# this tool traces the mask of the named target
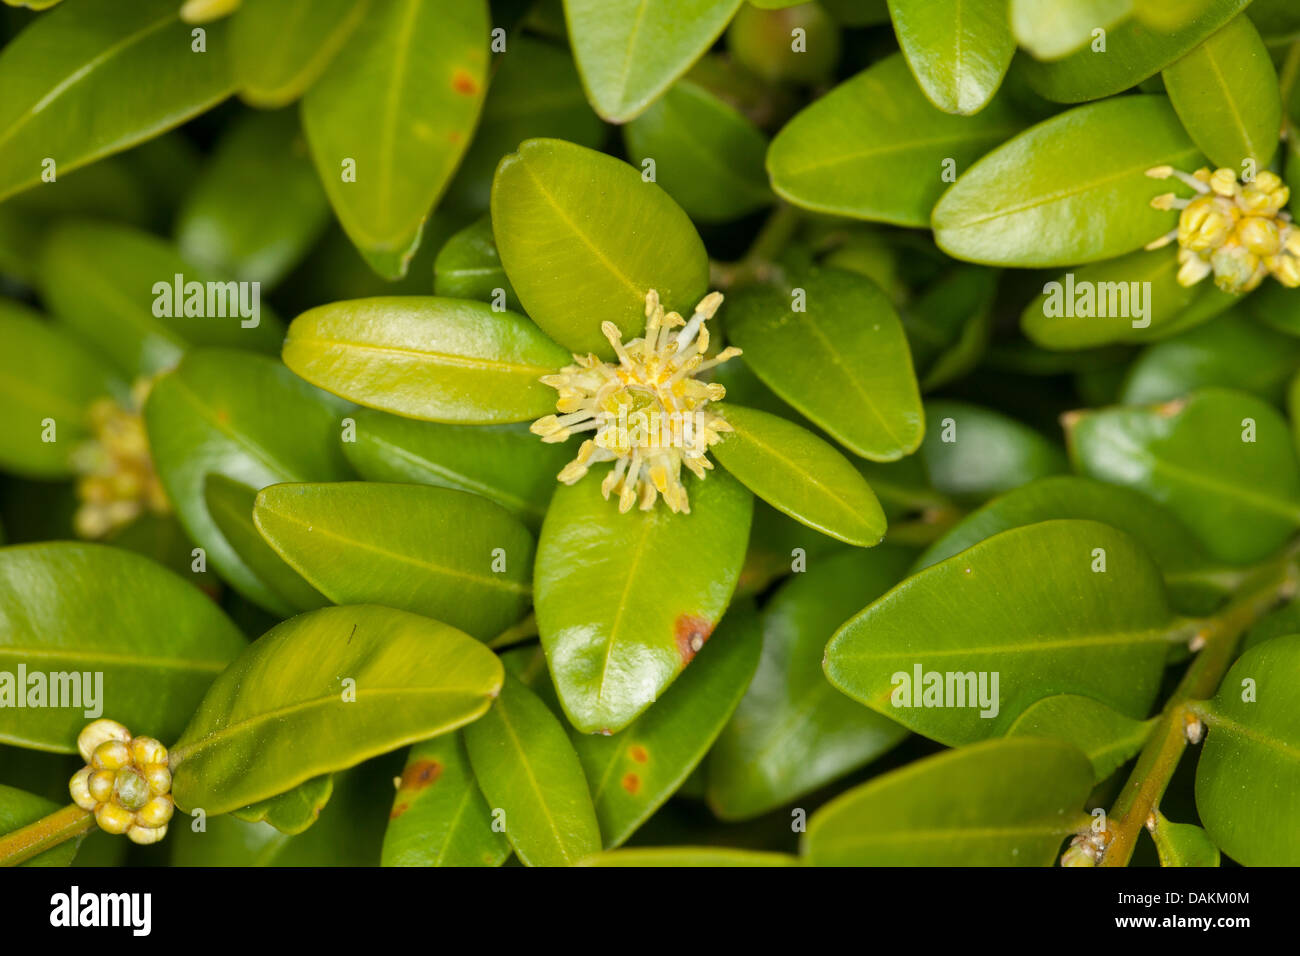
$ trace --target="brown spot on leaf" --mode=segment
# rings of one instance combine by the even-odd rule
[[[633,761],[644,764],[648,759],[648,752],[643,746],[634,744],[629,749],[628,754]]]
[[[629,793],[635,795],[639,791],[641,783],[639,776],[634,773],[627,773],[622,779],[622,787]]]
[[[429,760],[417,760],[408,766],[403,772],[400,783],[400,789],[411,791],[419,791],[435,782],[443,771],[441,765],[435,761]]]
[[[684,666],[689,663],[708,639],[713,629],[713,624],[700,616],[683,614],[678,616],[675,622],[675,641]]]
[[[409,809],[409,804],[404,802],[394,806],[394,807],[390,814],[390,819],[397,819]]]
[[[453,73],[452,86],[457,93],[468,96],[476,95],[479,91],[479,84],[470,74],[463,69],[458,69]]]
[[[451,130],[448,134],[448,141],[454,144],[459,144],[463,138],[459,130]]]

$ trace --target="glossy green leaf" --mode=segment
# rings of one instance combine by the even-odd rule
[[[256,489],[218,473],[207,475],[203,488],[203,503],[218,532],[252,571],[258,580],[288,607],[298,611],[312,610],[328,605],[331,601],[309,584],[269,546],[254,524],[254,506],[257,495]]]
[[[577,63],[590,101],[597,112],[609,122],[622,123],[637,117],[715,43],[742,0],[595,0],[564,0],[566,17]]]
[[[1065,742],[1028,738],[1013,738],[990,741],[930,757],[875,779],[840,796],[813,815],[802,848],[808,863],[821,866],[1050,866],[1066,836],[1086,828],[1089,819],[1082,809],[1092,784],[1092,769],[1083,754]]]
[[[702,86],[682,79],[642,115],[622,129],[630,159],[639,165],[649,159],[654,160],[656,180],[693,219],[702,222],[726,222],[759,209],[773,201],[764,163],[768,142],[760,130],[746,117]]]
[[[1264,43],[1249,17],[1237,16],[1182,58],[1163,69],[1163,80],[1172,104],[1198,148],[1216,165],[1238,170],[1246,160],[1253,160],[1257,168],[1267,167],[1277,150],[1282,116],[1282,105],[1277,73]]]
[[[618,732],[634,720],[670,686],[708,638],[732,596],[743,560],[752,511],[752,495],[730,476],[716,471],[703,481],[687,479],[691,513],[675,515],[661,505],[650,511],[618,514],[616,502],[601,497],[599,473],[556,490],[539,538],[534,585],[537,622],[558,696],[571,723],[581,732]]]
[[[197,346],[214,346],[274,352],[283,337],[283,324],[261,301],[260,290],[236,284],[189,263],[167,243],[132,227],[87,221],[63,223],[49,235],[41,257],[40,286],[45,303],[55,317],[110,359],[123,373],[134,376],[149,375],[174,366],[187,349]]]
[[[926,436],[920,452],[932,486],[942,493],[966,500],[983,500],[1032,480],[1068,470],[1068,464],[1062,448],[1030,427],[997,412],[959,401],[935,400],[926,403]]]
[[[1192,824],[1173,823],[1157,811],[1155,829],[1148,828],[1157,848],[1161,867],[1216,867],[1220,865],[1221,853],[1202,827]]]
[[[1208,728],[1196,775],[1196,808],[1213,842],[1237,863],[1248,866],[1294,866],[1300,863],[1300,727],[1295,716],[1300,705],[1300,686],[1295,679],[1300,670],[1300,634],[1269,639],[1242,656],[1230,669],[1213,701],[1200,706]]]
[[[252,564],[261,564],[261,548],[248,560],[224,534],[208,507],[205,491],[209,475],[218,474],[253,490],[284,481],[340,480],[351,475],[338,441],[345,409],[271,359],[226,350],[202,350],[189,354],[176,369],[156,382],[145,406],[144,415],[155,466],[180,522],[195,543],[204,548],[208,565],[252,601],[283,617],[300,609],[261,578]]]
[[[0,548],[0,671],[8,672],[0,687],[0,741],[60,753],[74,753],[78,733],[89,721],[105,715],[121,722],[134,732],[170,741],[182,728],[210,683],[245,646],[245,639],[202,591],[145,557],[101,545],[56,542]]]
[[[500,689],[503,671],[495,655],[461,632],[439,622],[394,609],[367,605],[321,609],[287,620],[250,645],[212,685],[171,754],[174,798],[182,809],[202,808],[210,815],[228,812],[283,792],[321,774],[345,769],[377,754],[456,729],[483,715]]]
[[[489,806],[504,813],[505,832],[519,859],[529,866],[568,866],[601,849],[601,835],[584,771],[561,723],[529,689],[508,674],[500,697],[486,715],[466,729],[465,740],[476,779]]]
[[[909,551],[884,545],[869,552],[849,551],[823,557],[809,557],[807,569],[786,582],[763,610],[763,655],[752,683],[711,753],[708,765],[707,802],[723,820],[750,819],[805,795],[887,752],[907,735],[907,729],[847,699],[827,682],[821,666],[826,644],[836,629],[863,606],[899,581],[912,557]]]
[[[46,159],[54,159],[58,176],[156,135],[215,105],[232,92],[225,25],[209,24],[206,28],[205,52],[193,52],[190,27],[180,21],[175,0],[134,0],[127,6],[116,0],[79,0],[42,16],[5,46],[0,57],[0,87],[6,91],[0,107],[0,199],[36,184],[45,189]],[[140,82],[140,63],[149,63],[150,82]]]
[[[520,313],[522,309],[501,263],[492,232],[491,219],[486,216],[451,237],[439,252],[435,261],[434,290],[439,297],[477,300],[483,302],[491,302],[503,295],[505,308]]]
[[[795,116],[772,141],[766,163],[776,193],[798,206],[820,212],[913,227],[929,227],[932,210],[946,187],[942,176],[946,160],[954,160],[956,173],[962,173],[984,153],[1018,133],[1025,123],[1000,99],[973,118],[945,115],[923,97],[900,54],[881,61],[842,84]]]
[[[284,834],[295,835],[303,832],[314,824],[333,793],[334,778],[332,774],[326,774],[309,780],[286,792],[232,812],[233,816],[250,823],[265,822]]]
[[[313,84],[370,10],[371,0],[251,0],[241,6],[231,20],[230,41],[234,79],[242,99],[258,108],[277,108],[295,101]]]
[[[1021,314],[1021,328],[1028,338],[1046,349],[1079,349],[1119,342],[1140,342],[1160,338],[1208,320],[1239,301],[1239,297],[1223,292],[1209,282],[1186,288],[1176,280],[1179,269],[1177,249],[1172,247],[1155,251],[1138,250],[1114,259],[1088,265],[1044,283],[1043,294],[1034,299]]]
[[[328,203],[308,157],[295,112],[247,114],[224,134],[207,166],[177,214],[175,233],[179,249],[188,260],[223,275],[271,288],[302,258],[324,230],[329,218]]]
[[[774,581],[792,573],[799,559],[811,560],[841,550],[841,543],[790,518],[760,500],[756,500],[748,551],[737,586],[736,597],[758,594]]]
[[[622,845],[681,785],[702,760],[741,699],[757,667],[762,647],[762,635],[753,609],[742,605],[731,607],[695,663],[649,710],[619,733],[610,736],[581,734],[571,729],[570,735],[588,781],[605,847]]]
[[[341,225],[375,271],[389,280],[404,276],[420,239],[425,219],[450,180],[470,140],[483,103],[489,61],[487,0],[399,0],[369,7],[355,31],[302,101],[302,119],[314,162]]]
[[[34,477],[53,478],[68,476],[74,471],[71,458],[78,445],[90,437],[89,406],[95,399],[110,394],[114,383],[109,371],[64,330],[42,319],[38,314],[14,301],[0,298],[0,339],[5,343],[0,353],[0,417],[6,424],[0,431],[0,466],[7,470]],[[43,441],[49,419],[53,419],[55,442]]]
[[[31,824],[60,809],[60,805],[35,794],[0,783],[0,834],[6,834]],[[71,865],[76,854],[81,840],[77,838],[62,843],[17,865],[24,867],[65,867]]]
[[[990,153],[959,178],[934,208],[933,223],[937,245],[953,257],[986,264],[1025,267],[1063,266],[1102,260],[1133,251],[1169,231],[1176,224],[1177,214],[1150,208],[1150,199],[1169,191],[1169,183],[1146,177],[1146,170],[1165,164],[1192,170],[1200,164],[1199,154],[1165,97],[1139,95],[1089,104],[1048,119]],[[1092,157],[1081,167],[1078,156]]]
[[[799,865],[798,859],[790,855],[720,847],[647,847],[607,851],[585,859],[578,865],[596,867],[704,867],[708,868],[729,867],[782,867]]]
[[[747,363],[771,389],[856,454],[877,461],[891,461],[912,453],[920,445],[924,431],[924,418],[906,336],[892,304],[880,289],[863,276],[841,270],[823,269],[787,277],[785,289],[773,286],[751,287],[735,297],[725,315],[730,340],[743,349]]]
[[[1172,621],[1158,569],[1138,543],[1121,531],[1092,521],[1051,520],[1003,532],[910,577],[840,628],[827,646],[825,670],[830,682],[850,697],[928,737],[953,746],[1001,735],[1030,704],[1049,695],[1067,693],[1090,696],[1130,717],[1145,717],[1158,688]]]
[[[1131,19],[1108,31],[1104,38],[1104,53],[1094,49],[1096,40],[1068,56],[1052,62],[1026,61],[1025,72],[1032,87],[1048,99],[1069,103],[1098,99],[1127,90],[1160,71],[1193,50],[1248,6],[1252,0],[1208,0],[1202,12],[1185,23],[1151,26],[1138,19]],[[1159,0],[1150,6],[1158,10],[1169,0]]]
[[[1009,12],[1011,28],[1016,40],[1039,60],[1058,60],[1091,43],[1095,29],[1108,30],[1131,14],[1133,0],[1010,0]]]
[[[646,293],[656,289],[666,308],[687,314],[708,289],[708,261],[704,246],[688,217],[663,189],[620,160],[571,143],[547,139],[532,139],[501,162],[492,190],[492,222],[502,263],[527,314],[556,341],[575,352],[591,352],[612,359],[612,349],[600,330],[603,320],[617,325],[626,341],[644,332]]]
[[[742,3],[726,32],[725,42],[729,57],[740,70],[779,87],[798,85],[818,87],[830,81],[841,58],[843,44],[840,27],[820,2],[781,3],[779,11],[771,4]],[[885,0],[869,0],[883,7]],[[887,9],[881,20],[889,19]]]
[[[1255,396],[1212,387],[1163,405],[1081,412],[1071,416],[1068,426],[1072,456],[1079,471],[1097,479],[1137,489],[1164,505],[1197,535],[1210,555],[1229,563],[1245,563],[1262,559],[1293,534],[1300,522],[1300,468],[1287,423],[1273,407]]]
[[[1096,783],[1103,781],[1141,750],[1149,736],[1153,720],[1141,721],[1130,718],[1091,698],[1065,694],[1045,698],[1028,707],[1008,730],[1008,736],[1025,736],[1057,739],[1073,744],[1087,756],[1092,765]]]
[[[845,457],[813,433],[781,417],[757,410],[729,404],[715,407],[734,429],[710,450],[715,459],[755,494],[805,525],[844,542],[869,548],[882,540],[886,525],[885,516],[869,484]]]
[[[364,408],[356,413],[356,441],[342,445],[352,465],[367,481],[429,484],[477,494],[496,502],[533,529],[538,530],[557,485],[556,475],[575,452],[564,443],[543,443],[523,425],[467,427],[411,420]]]
[[[283,352],[284,364],[308,381],[357,403],[414,418],[463,424],[496,424],[523,421],[555,412],[555,391],[537,380],[572,362],[572,356],[519,314],[495,311],[486,304],[465,300],[408,296],[372,298],[332,303],[305,312],[292,322]]]
[[[925,0],[889,0],[889,9],[899,43],[918,84],[932,103],[944,112],[970,115],[982,110],[998,90],[1016,49],[1016,41],[1009,28],[1007,0],[955,0],[941,12]]]
[[[413,746],[403,771],[384,836],[382,866],[499,866],[511,853],[505,834],[493,828],[492,813],[475,780],[461,733],[445,735]]]
[[[1265,641],[1281,636],[1300,633],[1300,602],[1291,600],[1262,617],[1246,634],[1240,649],[1243,652]]]
[[[1241,310],[1232,310],[1210,322],[1148,347],[1131,364],[1119,399],[1125,404],[1148,404],[1174,399],[1203,387],[1218,386],[1252,392],[1273,403],[1281,403],[1287,384],[1300,366],[1300,340],[1253,321]]]
[[[475,495],[433,486],[363,482],[332,482],[320,484],[279,484],[261,490],[252,515],[258,530],[279,555],[336,604],[376,603],[417,613],[442,621],[486,641],[523,617],[529,605],[533,540],[527,529],[497,504]]]

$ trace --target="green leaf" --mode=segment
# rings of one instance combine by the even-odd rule
[[[242,5],[231,20],[230,39],[233,73],[241,98],[251,105],[265,109],[282,107],[296,100],[313,84],[369,11],[371,0],[258,0]]]
[[[500,866],[510,854],[510,846],[504,834],[494,829],[491,811],[476,782],[461,733],[445,735],[413,746],[402,774],[384,837],[382,866]]]
[[[1300,8],[1295,7],[1290,0],[1257,0],[1248,8],[1247,13],[1262,34],[1270,40],[1289,38],[1300,31]]]
[[[924,373],[921,377],[922,391],[933,390],[960,378],[972,370],[983,356],[989,340],[998,285],[998,271],[977,267],[958,267],[924,290],[903,309],[902,318],[916,368]]]
[[[404,0],[370,6],[355,32],[303,99],[302,118],[312,157],[340,223],[367,262],[380,275],[391,280],[404,276],[419,242],[425,219],[451,178],[469,142],[482,107],[487,78],[489,25],[486,0]]]
[[[1202,827],[1191,824],[1173,823],[1156,810],[1156,825],[1154,829],[1148,828],[1157,848],[1161,867],[1216,867],[1220,865],[1221,852]]]
[[[43,190],[53,185],[42,181],[46,158],[55,160],[58,176],[157,135],[214,106],[232,92],[225,25],[217,22],[206,27],[206,52],[192,52],[191,28],[179,20],[176,0],[135,0],[126,6],[117,0],[84,0],[63,6],[33,22],[0,52],[0,87],[7,92],[0,106],[0,200],[40,182]],[[140,64],[149,64],[150,82],[141,83]]]
[[[975,117],[956,117],[941,112],[925,99],[900,55],[890,56],[840,85],[795,116],[774,139],[768,152],[767,167],[776,193],[798,206],[816,211],[919,228],[929,227],[931,212],[946,188],[942,175],[946,160],[954,160],[958,172],[964,171],[983,154],[1023,129],[1024,124],[1003,100],[997,100]]]
[[[1150,208],[1150,199],[1169,190],[1168,184],[1145,176],[1146,170],[1165,164],[1186,170],[1199,165],[1199,154],[1165,97],[1138,95],[1089,104],[1048,119],[988,154],[957,180],[933,210],[935,241],[948,255],[974,262],[1021,267],[1063,266],[1102,260],[1132,251],[1168,232],[1176,223],[1177,213]],[[1081,167],[1078,156],[1092,157]]]
[[[294,835],[304,832],[316,822],[321,811],[329,801],[333,791],[334,779],[332,774],[326,774],[309,780],[286,792],[232,812],[232,816],[249,823],[265,822],[284,834]]]
[[[1144,721],[1134,720],[1093,699],[1083,696],[1063,694],[1045,698],[1028,707],[1008,730],[1008,736],[1025,736],[1058,739],[1074,745],[1087,756],[1092,765],[1095,781],[1099,783],[1107,778],[1141,750],[1149,735],[1155,718]]]
[[[565,443],[543,443],[523,425],[466,427],[411,420],[364,408],[356,413],[356,441],[342,445],[352,465],[366,481],[429,484],[477,494],[496,502],[521,520],[532,530],[538,530],[557,484],[556,475],[573,454],[573,449]]]
[[[574,52],[588,97],[596,111],[609,122],[624,123],[638,116],[715,43],[740,5],[741,0],[677,0],[671,4],[658,0],[563,0]]]
[[[9,786],[0,784],[0,834],[7,834],[27,826],[60,809],[60,805],[35,794]],[[17,865],[24,867],[65,867],[71,865],[79,847],[81,837],[62,843]]]
[[[561,866],[573,864],[601,848],[601,834],[582,767],[562,725],[541,700],[516,679],[507,674],[501,695],[491,709],[465,731],[465,740],[475,775],[489,806],[504,813],[505,832],[519,859],[529,866]]]
[[[327,605],[332,602],[309,584],[269,546],[254,524],[254,505],[258,493],[256,489],[218,473],[207,475],[203,488],[203,504],[217,531],[253,573],[284,605],[296,611],[313,610]]]
[[[1269,639],[1242,656],[1230,669],[1214,700],[1197,708],[1209,727],[1196,774],[1196,805],[1200,818],[1214,843],[1236,862],[1248,866],[1294,866],[1300,863],[1300,728],[1295,717],[1300,704],[1300,688],[1295,679],[1300,670],[1300,634]]]
[[[606,848],[623,844],[683,783],[707,753],[741,699],[757,667],[763,640],[754,610],[744,605],[730,609],[692,667],[644,714],[619,733],[610,736],[580,734],[570,728],[570,737],[586,774]]]
[[[1073,350],[1119,342],[1140,342],[1162,337],[1206,321],[1240,301],[1239,297],[1221,291],[1209,282],[1186,288],[1176,280],[1180,266],[1176,247],[1153,251],[1140,250],[1074,270],[1043,285],[1043,294],[1032,301],[1021,315],[1021,328],[1027,337],[1044,348]]]
[[[270,484],[288,481],[339,480],[351,476],[338,439],[343,409],[325,394],[315,390],[272,359],[224,350],[202,350],[189,354],[176,369],[156,382],[145,405],[144,416],[155,466],[183,527],[195,543],[205,548],[207,563],[242,594],[281,617],[299,610],[263,581],[250,562],[261,563],[257,553],[248,559],[226,538],[208,508],[205,492],[208,476],[216,473],[256,491]]]
[[[217,273],[272,287],[292,269],[321,235],[329,219],[328,202],[308,158],[295,112],[251,113],[242,117],[222,136],[209,163],[178,212],[175,231],[178,247],[187,259]]]
[[[1260,560],[1289,538],[1300,524],[1300,468],[1286,421],[1271,405],[1251,395],[1212,387],[1163,405],[1072,413],[1066,425],[1076,469],[1092,477],[1139,490],[1169,508],[1200,540],[1210,555],[1235,565]]]
[[[1131,363],[1119,400],[1125,404],[1147,404],[1171,400],[1203,387],[1216,386],[1252,392],[1272,403],[1281,404],[1287,384],[1300,366],[1300,340],[1254,321],[1241,310],[1231,310],[1223,316],[1148,347]]]
[[[501,264],[492,231],[490,217],[484,217],[455,234],[444,244],[435,261],[434,289],[439,297],[470,299],[482,302],[492,302],[501,290],[504,294],[504,306],[514,312],[521,312],[522,308]]]
[[[236,285],[188,262],[169,244],[133,227],[85,220],[60,224],[48,237],[40,261],[40,284],[43,300],[54,316],[111,360],[125,375],[149,375],[174,366],[187,349],[198,346],[241,348],[273,353],[285,334],[281,321],[261,303],[260,290]]]
[[[1262,617],[1246,634],[1240,649],[1243,652],[1265,641],[1281,636],[1300,633],[1300,602],[1292,600]]]
[[[263,489],[258,496],[252,517],[261,534],[279,555],[336,604],[377,603],[435,618],[486,641],[523,617],[529,605],[529,583],[534,546],[530,532],[499,505],[472,494],[432,486],[363,482],[333,482],[321,484],[279,484]]]
[[[799,860],[791,855],[721,847],[640,847],[604,852],[584,859],[579,865],[594,867],[702,867],[708,868],[729,867],[775,867],[798,866]]]
[[[1248,6],[1251,0],[1209,0],[1199,14],[1186,22],[1150,26],[1137,19],[1128,20],[1105,34],[1105,52],[1095,52],[1091,43],[1070,55],[1052,62],[1025,60],[1025,72],[1031,86],[1041,95],[1058,102],[1074,103],[1106,97],[1127,90],[1159,72],[1194,49]],[[1163,6],[1168,0],[1158,0]]]
[[[597,474],[556,490],[538,542],[534,588],[538,628],[559,698],[571,723],[582,733],[618,732],[628,725],[668,688],[707,640],[731,598],[744,557],[752,510],[752,496],[725,473],[715,473],[703,481],[688,479],[691,513],[675,515],[663,507],[619,515],[615,502],[603,499]]]
[[[0,683],[0,742],[60,753],[74,753],[77,735],[86,723],[100,716],[111,716],[135,732],[169,741],[179,732],[210,683],[245,646],[245,639],[203,592],[144,556],[100,545],[55,542],[0,548],[0,668],[10,678]],[[76,696],[69,705],[51,706],[57,693],[60,701]],[[28,687],[23,687],[17,675],[26,670]]]
[[[1008,26],[1007,0],[956,0],[941,11],[925,0],[889,0],[889,9],[899,43],[918,84],[932,103],[944,112],[969,115],[977,113],[987,105],[1000,86],[1016,49],[1016,41]]]
[[[572,362],[570,354],[521,316],[472,301],[419,296],[403,296],[353,300],[320,306],[303,313],[292,322],[282,355],[286,365],[306,380],[357,403],[413,418],[465,424],[500,424],[536,418],[554,411],[555,392],[536,380]]]
[[[683,79],[674,85],[657,103],[622,129],[630,160],[640,165],[647,159],[654,160],[656,180],[693,219],[702,222],[725,222],[749,214],[773,202],[764,162],[768,145],[764,134],[746,117],[702,86]]]
[[[716,405],[716,409],[734,429],[710,450],[718,462],[755,494],[803,524],[846,543],[863,547],[875,546],[884,537],[886,518],[871,488],[852,464],[830,445],[811,432],[783,418],[758,410],[732,405]]]
[[[783,585],[763,611],[763,655],[752,683],[711,753],[708,765],[707,799],[715,814],[726,821],[752,818],[793,801],[881,756],[908,735],[905,728],[847,699],[826,681],[821,665],[826,644],[836,629],[863,606],[899,581],[911,558],[911,553],[885,544],[868,552],[854,550],[808,560],[808,568]]]
[[[12,300],[0,299],[0,338],[6,345],[0,352],[0,417],[6,424],[0,431],[0,464],[5,470],[40,478],[60,478],[74,473],[71,457],[78,445],[91,437],[89,407],[95,399],[109,395],[115,383],[107,369],[64,330],[43,320],[37,313]],[[56,441],[46,442],[42,437],[48,419],[54,420]]]
[[[1248,158],[1262,168],[1268,165],[1277,151],[1282,117],[1282,106],[1278,77],[1264,42],[1248,17],[1237,16],[1181,59],[1164,68],[1163,80],[1172,104],[1196,145],[1215,165],[1239,169]]]
[[[1051,520],[1003,532],[908,578],[840,628],[827,646],[825,670],[830,682],[850,697],[928,737],[953,746],[1002,735],[1029,705],[1049,695],[1067,693],[1090,696],[1130,717],[1144,717],[1158,689],[1172,621],[1158,569],[1137,542],[1119,530],[1092,521]]]
[[[279,794],[321,774],[346,769],[366,759],[416,741],[451,731],[483,715],[500,689],[503,671],[495,655],[465,634],[438,622],[402,611],[375,606],[324,608],[285,621],[251,644],[211,686],[171,754],[174,798],[182,809],[202,808],[210,815],[229,812]]]
[[[838,797],[813,815],[802,844],[806,861],[817,866],[1051,866],[1065,837],[1085,828],[1089,819],[1081,810],[1092,784],[1092,771],[1085,756],[1065,742],[1028,738],[1014,738],[990,741],[924,759],[873,780]]]
[[[921,453],[932,487],[945,494],[967,500],[983,500],[1033,480],[1068,470],[1068,462],[1060,447],[1030,427],[994,411],[958,401],[936,400],[926,403],[926,434]]]
[[[706,293],[709,280],[707,254],[695,228],[681,208],[655,182],[647,182],[627,163],[583,147],[551,139],[528,140],[499,165],[492,193],[492,222],[502,263],[528,315],[556,341],[575,352],[593,352],[608,359],[615,353],[601,332],[601,321],[613,321],[627,340],[643,334],[646,292],[656,289],[666,308],[689,315],[692,306]]]
[[[1108,30],[1131,15],[1133,0],[1010,0],[1010,22],[1014,37],[1038,60],[1058,60],[1091,43],[1095,29]]]
[[[728,337],[744,350],[747,364],[772,390],[857,455],[877,461],[894,461],[917,450],[924,432],[924,417],[906,336],[892,304],[874,283],[858,274],[836,269],[820,269],[788,277],[783,288],[756,285],[736,296],[727,315]]]
[[[756,501],[749,544],[736,592],[737,597],[758,594],[774,581],[793,572],[797,559],[802,556],[806,561],[830,554],[841,549],[840,542],[807,527],[784,515],[762,501]]]
[[[738,73],[754,76],[777,88],[796,85],[819,87],[831,80],[842,55],[841,29],[822,3],[811,2],[751,4],[742,3],[726,32],[725,43],[729,59],[738,69]],[[880,22],[889,19],[884,0],[867,0],[881,9]]]

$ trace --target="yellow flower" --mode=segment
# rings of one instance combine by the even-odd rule
[[[69,788],[73,800],[80,808],[94,813],[98,824],[106,832],[126,835],[137,844],[152,844],[165,836],[174,807],[170,792],[171,779],[165,747],[158,740],[142,736],[133,738],[125,726],[115,721],[102,718],[86,726],[78,736],[78,750],[88,765],[71,777]]]
[[[710,338],[705,322],[714,316],[724,297],[715,291],[701,300],[688,322],[675,312],[666,314],[655,289],[646,293],[646,327],[644,336],[624,344],[618,329],[611,321],[601,325],[618,358],[618,364],[603,362],[594,355],[574,356],[575,363],[540,381],[557,390],[557,414],[534,421],[531,430],[548,442],[562,442],[574,434],[590,431],[595,434],[582,442],[576,458],[558,474],[559,481],[570,485],[581,479],[593,464],[612,461],[614,465],[601,485],[605,499],[617,490],[620,512],[628,512],[638,501],[642,510],[651,510],[661,494],[672,512],[689,512],[689,498],[680,477],[683,465],[702,480],[712,466],[706,452],[731,426],[706,406],[725,397],[723,385],[699,381],[696,376],[742,353],[739,348],[726,348],[713,359],[705,360]]]

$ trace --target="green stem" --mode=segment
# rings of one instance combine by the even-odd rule
[[[713,284],[724,291],[728,291],[771,278],[776,270],[775,262],[782,254],[802,222],[803,214],[794,207],[784,203],[779,203],[767,220],[744,257],[736,263],[714,263],[712,271]]]
[[[1300,76],[1300,40],[1290,44],[1280,71],[1280,79],[1279,83],[1283,108],[1283,114],[1284,124],[1289,125],[1290,109],[1290,102],[1293,95],[1297,81]]]
[[[73,804],[52,813],[20,829],[0,837],[0,866],[16,866],[70,839],[79,837],[90,829],[94,822],[94,814]]]
[[[1300,573],[1296,565],[1296,548],[1292,548],[1280,558],[1263,566],[1250,578],[1239,594],[1219,612],[1207,618],[1197,636],[1204,643],[1168,701],[1125,786],[1110,813],[1108,828],[1110,838],[1099,866],[1126,866],[1133,855],[1138,834],[1158,807],[1188,743],[1187,727],[1198,719],[1193,704],[1215,694],[1234,658],[1234,653],[1243,633],[1280,601],[1295,594]]]

